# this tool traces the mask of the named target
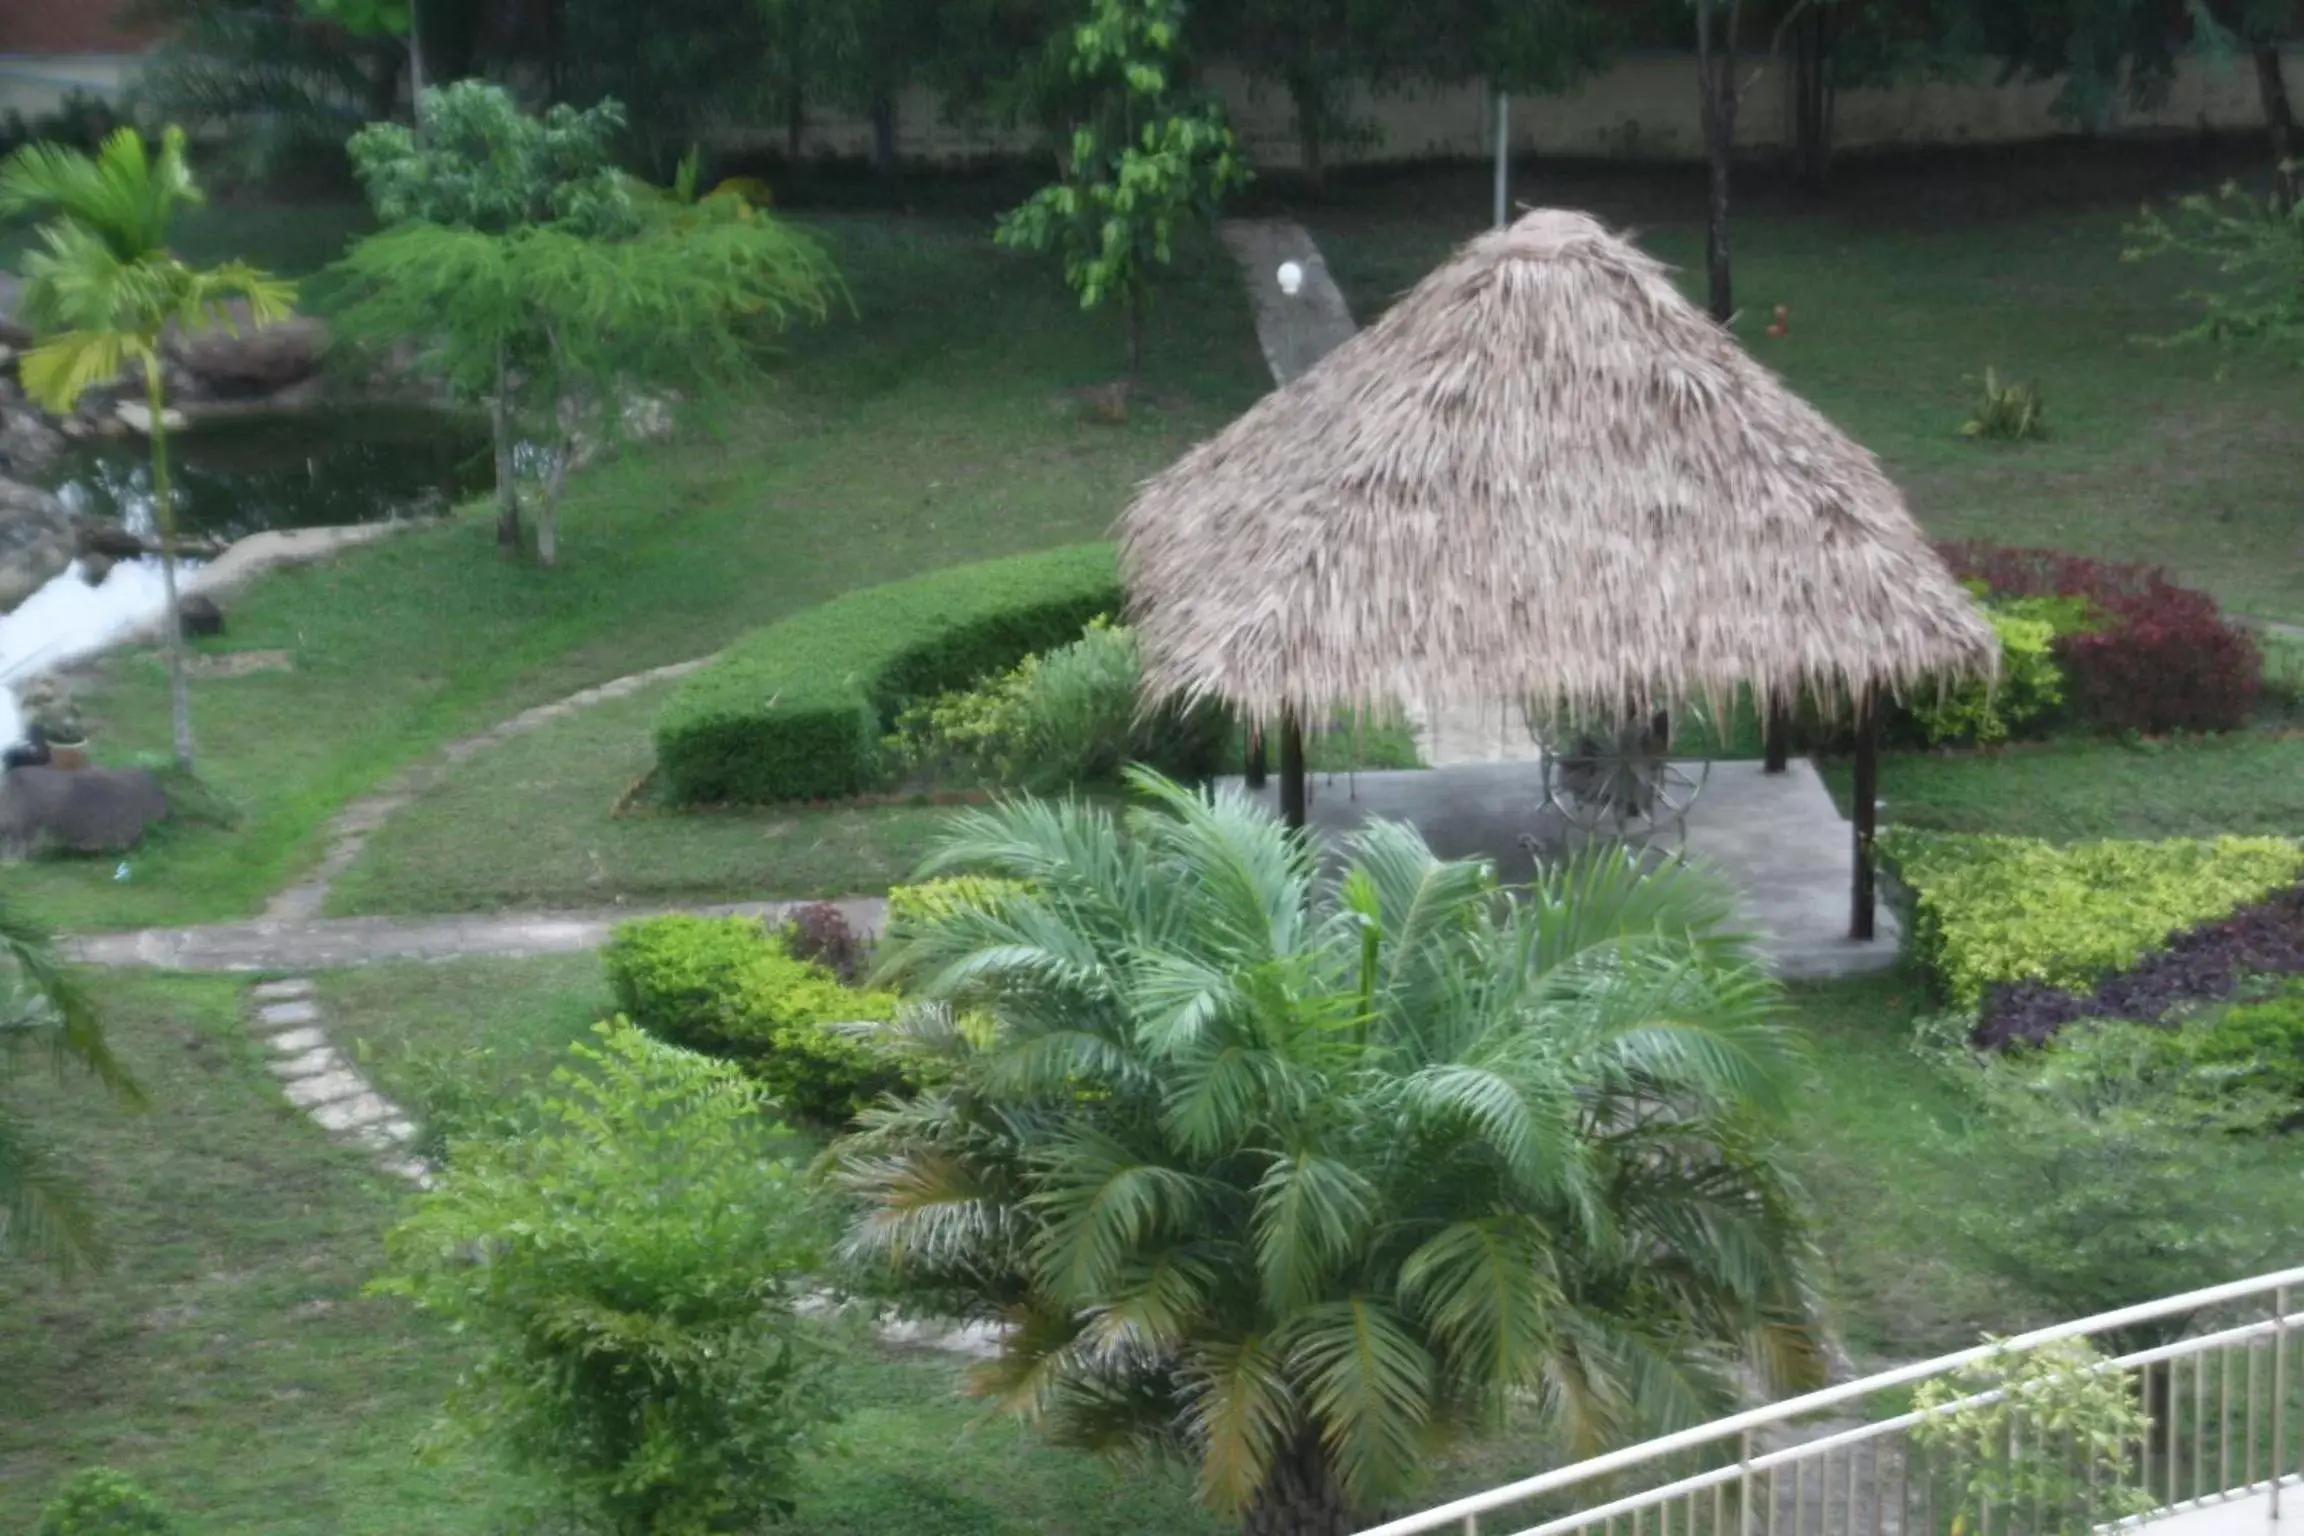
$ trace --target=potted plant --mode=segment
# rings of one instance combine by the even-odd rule
[[[48,750],[48,767],[70,771],[88,766],[87,743],[79,707],[69,690],[53,678],[43,677],[26,689],[20,703],[28,724],[37,727]]]

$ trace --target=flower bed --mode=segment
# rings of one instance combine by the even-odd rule
[[[2225,617],[2210,594],[2176,584],[2161,567],[2098,561],[2044,550],[2013,548],[1972,541],[1940,544],[1939,551],[1961,579],[1984,584],[1988,600],[2077,599],[2086,603],[2085,622],[2058,626],[2052,650],[2065,679],[2065,701],[2072,719],[2091,728],[2115,732],[2225,731],[2245,726],[2257,700],[2263,672],[2263,653],[2251,635]]]

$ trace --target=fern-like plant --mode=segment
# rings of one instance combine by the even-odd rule
[[[2037,389],[2021,382],[2000,378],[1995,368],[1988,366],[1978,384],[1979,391],[1972,415],[1959,430],[1964,438],[2002,441],[2026,441],[2046,434],[2043,400]]]

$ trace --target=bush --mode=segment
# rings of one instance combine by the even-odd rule
[[[966,689],[948,691],[910,705],[899,715],[889,745],[891,759],[904,766],[987,786],[1047,793],[1081,783],[1113,782],[1127,763],[1145,763],[1173,777],[1199,779],[1213,772],[1227,736],[1225,717],[1216,709],[1166,707],[1147,713],[1140,707],[1141,656],[1131,631],[1099,617],[1077,639],[1047,652],[1025,657],[1015,667]]]
[[[448,1320],[479,1351],[447,1404],[454,1429],[498,1448],[521,1470],[542,1474],[578,1508],[583,1524],[634,1536],[746,1529],[765,1515],[791,1508],[788,1493],[798,1462],[829,1418],[823,1357],[792,1308],[821,1258],[819,1219],[796,1167],[769,1154],[779,1128],[765,1116],[760,1090],[731,1067],[657,1043],[620,1019],[603,1025],[527,1107],[535,1129],[520,1138],[460,1145],[458,1159],[387,1239],[392,1271],[375,1286]]]
[[[2291,985],[2271,998],[2230,1006],[2188,1027],[2183,1033],[2192,1062],[2227,1075],[2227,1080],[2239,1089],[2266,1094],[2291,1107],[2304,1098],[2304,986]]]
[[[1912,728],[1928,746],[1992,745],[2029,732],[2025,729],[2052,720],[2063,702],[2063,675],[2052,654],[2057,634],[2055,620],[2026,611],[2026,605],[2043,600],[2020,600],[2005,607],[1988,607],[1987,614],[2001,641],[2001,673],[1995,683],[1972,679],[1946,691],[1940,699],[1918,702],[1908,709]]]
[[[1029,888],[1020,882],[991,876],[963,875],[943,877],[890,889],[887,900],[883,935],[892,941],[921,924],[940,922],[962,910],[991,907],[1004,898],[1025,894]]]
[[[2068,698],[2076,718],[2099,729],[2160,734],[2175,731],[2222,731],[2244,727],[2257,700],[2264,660],[2253,636],[2223,616],[2211,595],[2175,584],[2160,567],[2102,562],[2046,551],[1964,542],[1938,546],[1957,576],[1983,582],[1994,599],[2054,597],[2086,599],[2095,621],[2091,626],[2058,634],[2055,655],[2066,676]]]
[[[2082,1018],[2124,1019],[2142,1023],[2161,1023],[2186,1007],[2232,998],[2248,976],[2304,975],[2304,886],[2293,886],[2222,919],[2195,926],[2130,967],[2104,977],[2085,995],[2033,981],[2002,985],[1989,989],[1973,1043],[1984,1048],[2047,1043],[2063,1026]]]
[[[2152,842],[2106,841],[2061,847],[2020,837],[1938,835],[1894,828],[1881,837],[1882,852],[1914,899],[1914,952],[1931,966],[1956,1006],[1975,1007],[1993,984],[2030,980],[2068,989],[2090,986],[2107,973],[2126,968],[2188,926],[2225,917],[2304,875],[2304,848],[2286,839],[2232,837]]]
[[[624,924],[603,953],[608,977],[621,1011],[660,1040],[731,1062],[759,1082],[789,1115],[828,1129],[843,1126],[866,1104],[906,1085],[901,1068],[866,1045],[826,1025],[894,1018],[897,1000],[890,994],[852,991],[825,967],[793,957],[757,920],[673,915]]]
[[[2103,1024],[2072,1032],[2045,1051],[2020,1058],[1972,1058],[1964,1070],[1982,1113],[1988,1146],[1956,1148],[1977,1189],[1960,1218],[1959,1232],[1983,1261],[2061,1316],[2089,1315],[2252,1273],[2281,1246],[2288,1226],[2279,1212],[2251,1196],[2252,1142],[2243,1134],[2263,1126],[2262,1102],[2224,1093],[2188,1064],[2167,1033],[2124,1024]],[[2161,1342],[2161,1333],[2142,1328],[2119,1340],[2124,1351]],[[2185,1318],[2158,1324],[2160,1330],[2181,1330]]]
[[[854,986],[867,970],[868,949],[837,906],[827,902],[808,903],[790,912],[777,937],[787,953],[830,970],[843,982]]]
[[[1117,611],[1121,601],[1112,546],[1099,543],[951,568],[907,581],[854,591],[741,639],[675,690],[656,722],[657,760],[667,794],[679,804],[750,803],[847,796],[885,782],[882,740],[902,703],[969,684],[1076,636],[1091,618]]]
[[[173,1536],[180,1527],[164,1506],[130,1477],[108,1468],[91,1466],[69,1476],[43,1511],[33,1536]]]

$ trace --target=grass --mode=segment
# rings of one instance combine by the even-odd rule
[[[0,1265],[0,1513],[0,1529],[28,1530],[52,1485],[77,1467],[107,1463],[144,1479],[197,1530],[305,1536],[387,1536],[479,1530],[512,1490],[505,1478],[467,1462],[421,1467],[409,1449],[453,1379],[457,1358],[439,1331],[394,1304],[362,1296],[403,1193],[354,1155],[336,1150],[278,1094],[241,1023],[241,982],[106,976],[97,985],[114,1042],[153,1097],[148,1115],[128,1117],[83,1085],[12,1072],[9,1101],[53,1140],[90,1189],[119,1262],[108,1272],[62,1280],[23,1259]]]
[[[234,831],[173,830],[139,851],[126,884],[113,883],[111,861],[41,864],[21,872],[27,900],[59,927],[90,928],[198,921],[247,914],[314,855],[319,830],[333,810],[444,740],[594,682],[717,649],[737,634],[837,592],[946,564],[1101,535],[1129,486],[1255,395],[1259,365],[1240,294],[1210,244],[1188,247],[1172,300],[1158,309],[1143,402],[1119,425],[1093,419],[1072,392],[1110,377],[1119,356],[1117,325],[1084,319],[1042,265],[994,250],[977,224],[889,217],[830,221],[826,228],[856,301],[856,318],[792,339],[784,368],[755,398],[695,412],[689,436],[590,472],[570,488],[560,570],[499,562],[481,519],[405,535],[368,554],[268,579],[236,606],[226,647],[291,651],[294,670],[204,681],[194,692],[205,772],[247,813]],[[101,754],[116,759],[165,747],[166,709],[160,668],[140,655],[119,660],[88,702]]]
[[[2201,837],[2227,833],[2295,835],[2304,824],[2304,736],[2285,730],[2256,730],[2219,737],[2127,743],[2084,738],[1957,754],[1888,754],[1881,759],[1880,788],[1882,822],[1943,831],[1995,833],[2071,841],[2105,838]],[[1826,779],[1846,812],[1853,772],[1845,759],[1826,764]]]

